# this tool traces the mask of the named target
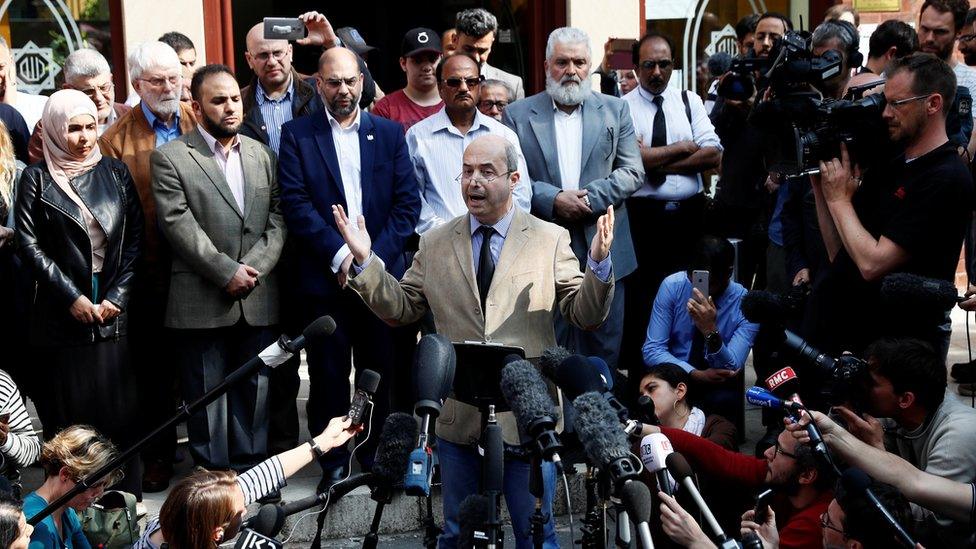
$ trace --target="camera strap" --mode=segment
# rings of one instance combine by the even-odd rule
[[[688,90],[682,90],[681,95],[683,102],[687,119],[688,120],[692,135],[693,140],[694,138],[694,127],[692,121],[692,117],[690,103],[688,97]],[[704,185],[702,177],[700,173],[696,174],[700,184]]]

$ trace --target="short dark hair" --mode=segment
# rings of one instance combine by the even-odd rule
[[[745,16],[738,21],[735,26],[735,29],[737,40],[741,42],[749,34],[755,32],[756,26],[759,19],[759,15],[754,13]]]
[[[444,56],[435,68],[435,78],[438,83],[442,82],[443,67],[446,65],[448,60],[455,57],[465,57],[471,60],[476,67],[479,75],[481,74],[481,66],[473,56],[463,51],[456,51],[455,53]]]
[[[644,43],[653,39],[662,39],[667,45],[672,57],[674,57],[674,47],[673,42],[667,35],[654,31],[650,31],[642,36],[632,47],[632,60],[635,66],[639,65],[640,49]]]
[[[944,361],[931,345],[921,340],[913,338],[882,338],[871,344],[864,353],[869,362],[869,367],[872,372],[889,380],[895,393],[902,394],[909,392],[913,393],[917,402],[928,411],[933,411],[940,406],[943,401],[947,385],[947,373]]]
[[[195,46],[188,36],[176,31],[171,31],[160,36],[159,41],[165,43],[174,49],[178,54],[183,51],[190,49],[195,50]]]
[[[893,533],[871,501],[864,492],[851,492],[846,489],[841,481],[837,481],[834,491],[834,496],[844,513],[844,518],[840,526],[848,538],[859,541],[867,549],[885,549],[894,545]],[[891,514],[895,521],[903,527],[910,536],[914,537],[914,522],[912,518],[910,506],[906,498],[893,486],[875,481],[869,487],[880,502]]]
[[[925,0],[920,10],[920,14],[930,7],[942,13],[951,12],[953,16],[954,24],[956,32],[962,29],[969,9],[969,0]]]
[[[713,276],[731,271],[734,263],[735,251],[731,243],[726,239],[711,235],[705,235],[698,240],[693,251],[690,270],[709,270]]]
[[[793,24],[791,19],[787,16],[778,12],[769,11],[761,14],[756,21],[757,28],[759,23],[764,19],[771,18],[775,18],[780,20],[784,25],[787,31],[793,31]]]
[[[919,46],[918,36],[916,30],[906,23],[902,21],[891,19],[880,24],[871,35],[869,41],[869,56],[873,58],[879,58],[892,47],[896,47],[896,57],[902,57],[918,50]]]
[[[234,74],[228,66],[221,64],[208,64],[196,70],[192,78],[190,87],[191,93],[191,97],[195,100],[200,101],[199,95],[200,89],[207,79],[218,74],[228,74],[233,80]]]
[[[929,53],[916,52],[903,57],[893,59],[886,69],[886,76],[889,81],[899,71],[907,71],[913,75],[912,92],[917,95],[939,93],[943,99],[942,115],[946,115],[954,101],[957,83],[956,76],[951,67],[944,61]]]

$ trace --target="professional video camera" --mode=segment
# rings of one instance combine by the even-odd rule
[[[842,355],[836,358],[830,356],[813,347],[796,334],[788,330],[784,330],[783,348],[808,365],[817,368],[828,376],[829,382],[825,389],[829,391],[828,398],[831,404],[849,404],[857,408],[861,408],[858,404],[861,400],[863,389],[862,385],[867,373],[868,363],[863,359],[850,355]]]
[[[729,75],[724,78],[717,93],[727,99],[744,100],[752,96],[756,89],[753,73],[759,72],[768,84],[771,96],[766,99],[758,97],[751,119],[764,133],[764,155],[768,171],[789,175],[798,175],[818,172],[820,161],[839,157],[840,143],[845,143],[852,158],[863,167],[876,161],[887,148],[888,138],[887,127],[881,116],[886,104],[883,94],[864,96],[864,92],[878,85],[873,83],[850,89],[843,99],[824,98],[819,91],[824,83],[837,76],[844,67],[841,52],[829,50],[818,56],[813,55],[808,33],[790,31],[775,43],[768,58],[742,58],[733,61]]]

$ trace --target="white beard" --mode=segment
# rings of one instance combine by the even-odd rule
[[[581,104],[591,92],[589,87],[583,85],[583,82],[576,82],[574,77],[568,76],[564,77],[561,81],[557,81],[547,74],[546,79],[546,91],[555,102],[562,105],[573,106]],[[563,85],[568,81],[573,81],[574,85]]]

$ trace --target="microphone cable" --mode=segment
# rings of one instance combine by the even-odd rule
[[[571,543],[570,547],[575,547],[576,545],[574,530],[573,514],[571,496],[566,473],[564,468],[562,476],[565,492],[566,502],[569,520],[570,529],[569,530],[571,539]]]
[[[374,403],[370,400],[368,404],[368,417],[366,431],[366,436],[354,448],[350,454],[347,466],[347,476],[335,484],[346,481],[352,476],[352,463],[357,451],[368,441],[371,435]],[[329,507],[332,492],[330,487],[326,494],[326,499],[322,506],[322,508],[316,511],[311,511],[306,513],[299,518],[291,529],[288,535],[282,542],[283,545],[289,541],[295,534],[298,530],[299,524],[305,519],[311,516],[316,516],[326,511]]]
[[[970,311],[964,311],[965,313],[966,324],[967,344],[968,354],[970,363],[973,363],[973,357],[970,326]],[[971,392],[971,407],[976,409],[976,384],[970,384]]]

